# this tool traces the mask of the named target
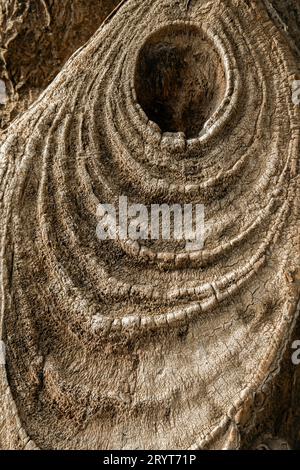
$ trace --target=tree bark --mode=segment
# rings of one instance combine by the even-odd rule
[[[300,75],[299,50],[300,10],[298,1],[236,0],[126,0],[96,32],[103,19],[119,2],[29,0],[1,2],[2,79],[6,88],[0,88],[2,137],[0,152],[0,288],[0,335],[3,363],[0,367],[0,447],[4,449],[211,449],[300,448],[300,368],[292,359],[294,342],[300,339],[299,309],[300,279],[299,246],[299,139],[300,100],[295,93]],[[113,205],[124,195],[135,204],[204,204],[207,233],[203,250],[189,251],[182,240],[96,239],[97,210],[102,202]]]
[[[4,81],[7,97],[6,107],[0,105],[0,128],[5,129],[12,120],[29,107],[56,76],[70,56],[90,38],[108,15],[118,4],[119,0],[12,0],[0,0],[0,80]]]

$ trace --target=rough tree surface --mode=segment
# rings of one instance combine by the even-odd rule
[[[9,102],[2,106],[3,129],[18,114],[3,136],[0,154],[1,317],[0,338],[6,346],[6,364],[0,366],[0,448],[9,449],[188,449],[295,448],[300,445],[299,424],[300,373],[291,360],[293,339],[299,339],[299,162],[300,108],[292,100],[292,85],[299,76],[297,37],[299,22],[299,3],[290,1],[291,16],[280,2],[233,0],[126,0],[80,51],[73,55],[52,83],[46,88],[68,56],[90,36],[103,18],[97,2],[64,2],[66,9],[56,11],[52,36],[50,11],[60,2],[41,1],[5,2],[16,10],[5,9],[2,52]],[[180,241],[99,241],[96,236],[98,203],[117,203],[119,195],[127,195],[131,203],[204,203],[207,231],[204,250],[189,253]],[[42,10],[37,19],[30,8],[34,4]],[[45,89],[35,103],[26,111],[28,104]]]
[[[0,0],[0,78],[5,84],[9,100],[5,108],[0,106],[0,128],[5,129],[11,120],[26,109],[40,94],[49,84],[61,69],[66,60],[81,46],[90,38],[110,12],[117,6],[120,0]]]

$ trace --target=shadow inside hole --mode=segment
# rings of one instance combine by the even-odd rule
[[[135,79],[135,85],[138,101],[149,119],[157,123],[163,132],[184,132],[187,138],[198,137],[205,123],[217,108],[224,93],[225,82],[223,68],[219,57],[207,40],[192,28],[191,30],[167,31],[160,33],[148,40],[140,52],[137,65]]]

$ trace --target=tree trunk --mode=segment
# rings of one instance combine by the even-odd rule
[[[300,371],[298,363],[300,270],[299,255],[299,152],[300,122],[299,5],[297,1],[235,0],[125,0],[91,37],[106,15],[119,2],[73,1],[2,1],[2,62],[1,115],[3,132],[0,150],[0,292],[0,447],[4,449],[212,449],[300,448]],[[187,239],[151,237],[149,217],[137,241],[120,233],[99,240],[99,223],[109,203],[120,214],[119,203],[126,197],[149,215],[155,204],[204,204],[206,237],[204,247],[190,250]],[[73,52],[89,38],[88,42],[66,62]]]

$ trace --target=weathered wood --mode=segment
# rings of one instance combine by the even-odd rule
[[[47,42],[52,47],[32,71],[30,64],[36,61],[37,40],[33,39],[30,59],[23,59],[7,41],[5,73],[12,94],[25,73],[24,96],[12,100],[19,117],[5,132],[0,150],[1,338],[6,347],[6,363],[0,367],[0,448],[107,449],[268,448],[299,447],[299,368],[291,362],[293,340],[299,339],[299,294],[300,290],[299,249],[299,131],[300,108],[292,98],[293,83],[299,77],[299,60],[295,46],[297,16],[281,12],[283,2],[272,2],[278,14],[263,0],[191,0],[127,0],[66,65],[28,111],[23,98],[33,89],[40,93],[80,42],[90,36],[93,22],[85,16],[64,32],[60,29],[69,20],[58,21],[58,36]],[[120,195],[127,195],[131,203],[204,203],[208,232],[204,249],[191,253],[179,241],[124,242],[120,239],[101,242],[96,237],[98,203],[114,203]],[[47,1],[41,2],[40,28],[49,28],[51,24]],[[58,64],[48,67],[47,60],[53,61],[58,50]],[[7,123],[14,112],[8,103]],[[79,27],[80,37],[74,38]]]

